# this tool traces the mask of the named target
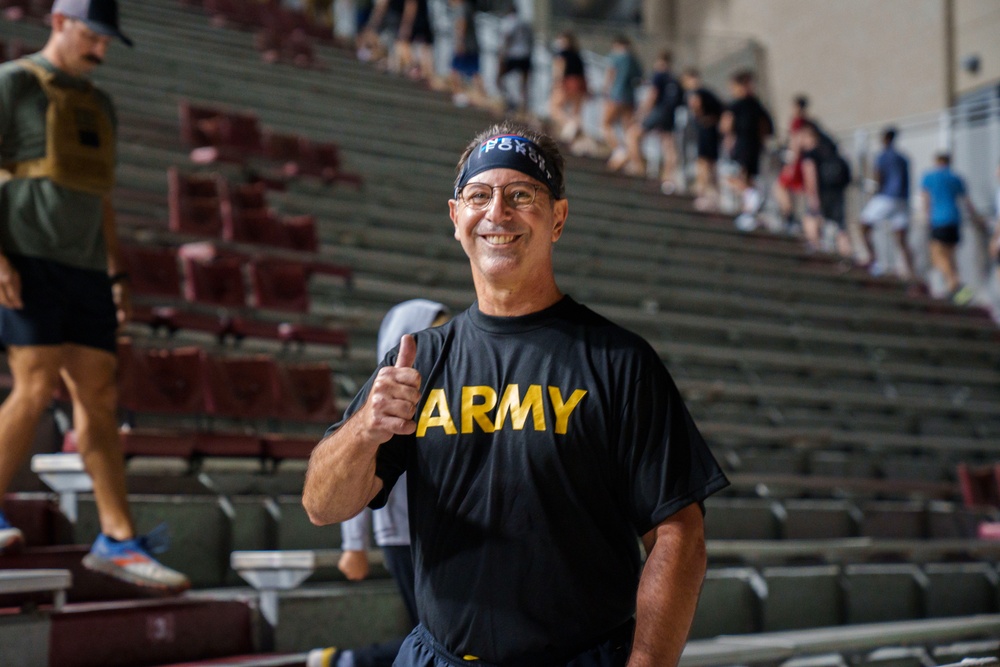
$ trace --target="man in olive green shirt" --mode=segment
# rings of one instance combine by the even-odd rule
[[[116,328],[129,317],[128,282],[120,263],[111,194],[115,157],[115,117],[111,99],[92,85],[87,76],[103,61],[113,38],[132,44],[119,30],[117,0],[56,0],[52,10],[52,32],[42,52],[0,67],[0,273],[0,343],[6,347],[14,387],[0,408],[0,494],[4,493],[29,452],[39,420],[61,378],[70,392],[78,447],[92,480],[102,530],[83,563],[86,567],[139,585],[173,593],[190,587],[186,576],[162,565],[149,554],[155,547],[147,537],[136,535],[128,504],[123,456],[117,428]],[[24,537],[0,513],[0,550],[16,546]]]

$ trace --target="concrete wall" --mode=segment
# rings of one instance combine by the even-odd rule
[[[955,77],[956,91],[959,95],[990,85],[996,86],[1000,81],[1000,15],[1000,3],[995,0],[954,0],[954,7],[956,73]],[[961,66],[961,62],[966,56],[978,55],[981,69],[975,74],[964,71]]]

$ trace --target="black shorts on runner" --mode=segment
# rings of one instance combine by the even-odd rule
[[[675,128],[675,114],[673,109],[667,109],[660,107],[654,107],[643,120],[642,124],[643,130],[650,131],[673,132]]]
[[[502,61],[500,65],[500,76],[503,76],[511,72],[516,71],[522,72],[524,74],[529,74],[532,68],[532,60],[529,56],[524,58],[509,58]]]
[[[30,346],[76,344],[116,353],[117,316],[109,277],[105,272],[83,269],[44,259],[12,254],[7,257],[20,276],[23,308],[19,310],[0,307],[0,342],[5,346]]]
[[[737,163],[745,174],[749,177],[754,177],[759,174],[761,153],[761,146],[744,140],[737,139],[736,143],[732,150],[731,159]]]
[[[706,126],[699,125],[697,133],[697,156],[702,159],[712,161],[718,161],[720,150],[720,134],[716,125]]]
[[[843,191],[835,191],[831,192],[820,192],[821,213],[825,220],[835,223],[840,230],[846,230],[845,209],[845,195]]]
[[[931,226],[931,238],[936,241],[949,246],[956,246],[960,240],[960,225],[954,223],[953,225]]]

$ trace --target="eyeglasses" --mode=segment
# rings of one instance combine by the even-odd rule
[[[492,186],[482,183],[469,183],[462,188],[459,195],[461,200],[470,208],[478,210],[484,210],[491,204],[495,190],[500,189],[503,200],[506,205],[517,210],[525,210],[532,206],[536,198],[537,192],[543,187],[538,185],[526,182],[513,182],[502,186]]]

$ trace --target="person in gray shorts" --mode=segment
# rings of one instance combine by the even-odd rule
[[[891,127],[885,129],[882,136],[883,150],[876,158],[873,175],[878,188],[860,214],[866,253],[867,257],[874,258],[872,239],[873,230],[877,225],[888,224],[893,233],[898,275],[905,280],[912,280],[912,258],[907,241],[910,217],[909,159],[896,149],[894,143],[898,131]],[[873,260],[868,268],[874,275],[882,274],[887,268]]]

